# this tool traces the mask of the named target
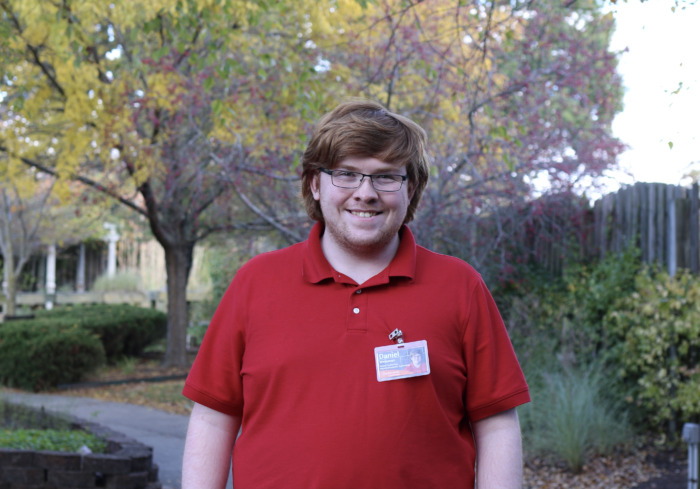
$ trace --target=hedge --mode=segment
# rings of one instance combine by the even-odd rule
[[[86,373],[93,370],[105,362],[105,352],[100,340],[77,325],[68,327],[52,326],[44,324],[31,324],[32,321],[17,321],[0,325],[0,382],[8,386],[37,391],[65,383],[77,382]]]
[[[114,362],[125,356],[137,356],[150,344],[166,336],[167,328],[167,316],[158,310],[123,304],[119,305],[99,305],[66,306],[49,311],[38,311],[35,320],[49,320],[55,324],[76,324],[91,331],[99,337],[104,347],[108,362]]]
[[[159,311],[127,305],[82,305],[61,307],[50,311],[37,311],[34,319],[12,321],[0,325],[0,383],[25,389],[39,390],[65,383],[76,382],[85,374],[108,361],[113,363],[125,356],[137,356],[150,344],[166,336],[167,316]]]

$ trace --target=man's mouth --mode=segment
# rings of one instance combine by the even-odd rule
[[[365,218],[369,218],[379,214],[378,212],[368,211],[350,211],[351,214],[355,216]]]

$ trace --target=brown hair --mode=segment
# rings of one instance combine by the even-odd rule
[[[314,220],[323,221],[323,217],[319,203],[314,199],[311,189],[312,179],[317,175],[319,167],[333,169],[346,158],[375,158],[384,162],[406,167],[409,187],[414,193],[408,208],[404,223],[408,223],[412,220],[429,176],[429,158],[427,152],[427,137],[425,131],[417,124],[408,118],[391,112],[376,102],[360,100],[353,100],[341,104],[321,118],[315,128],[302,160],[302,195],[308,215]]]

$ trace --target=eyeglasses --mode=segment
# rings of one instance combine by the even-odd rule
[[[408,179],[407,175],[391,174],[373,174],[371,175],[358,172],[343,170],[331,170],[324,168],[319,168],[319,170],[331,176],[331,181],[333,185],[340,188],[351,189],[359,188],[365,177],[369,177],[371,181],[373,188],[378,191],[387,192],[395,192],[400,190],[404,181]]]

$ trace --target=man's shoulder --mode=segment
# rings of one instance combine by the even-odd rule
[[[286,268],[293,267],[297,268],[297,264],[300,264],[303,256],[303,248],[306,242],[301,242],[280,249],[264,252],[257,255],[248,260],[245,264],[241,266],[239,272],[248,273],[257,273],[263,270],[272,269],[278,270]]]
[[[433,270],[438,270],[441,272],[451,271],[458,274],[465,274],[480,277],[480,275],[475,268],[465,261],[457,257],[436,252],[418,245],[416,247],[416,258],[417,264],[427,266]]]
[[[421,247],[417,247],[416,254],[416,281],[426,284],[442,284],[440,290],[444,290],[444,284],[450,284],[453,289],[459,284],[467,290],[484,285],[484,280],[481,274],[471,265],[465,261],[457,257],[443,254]]]

